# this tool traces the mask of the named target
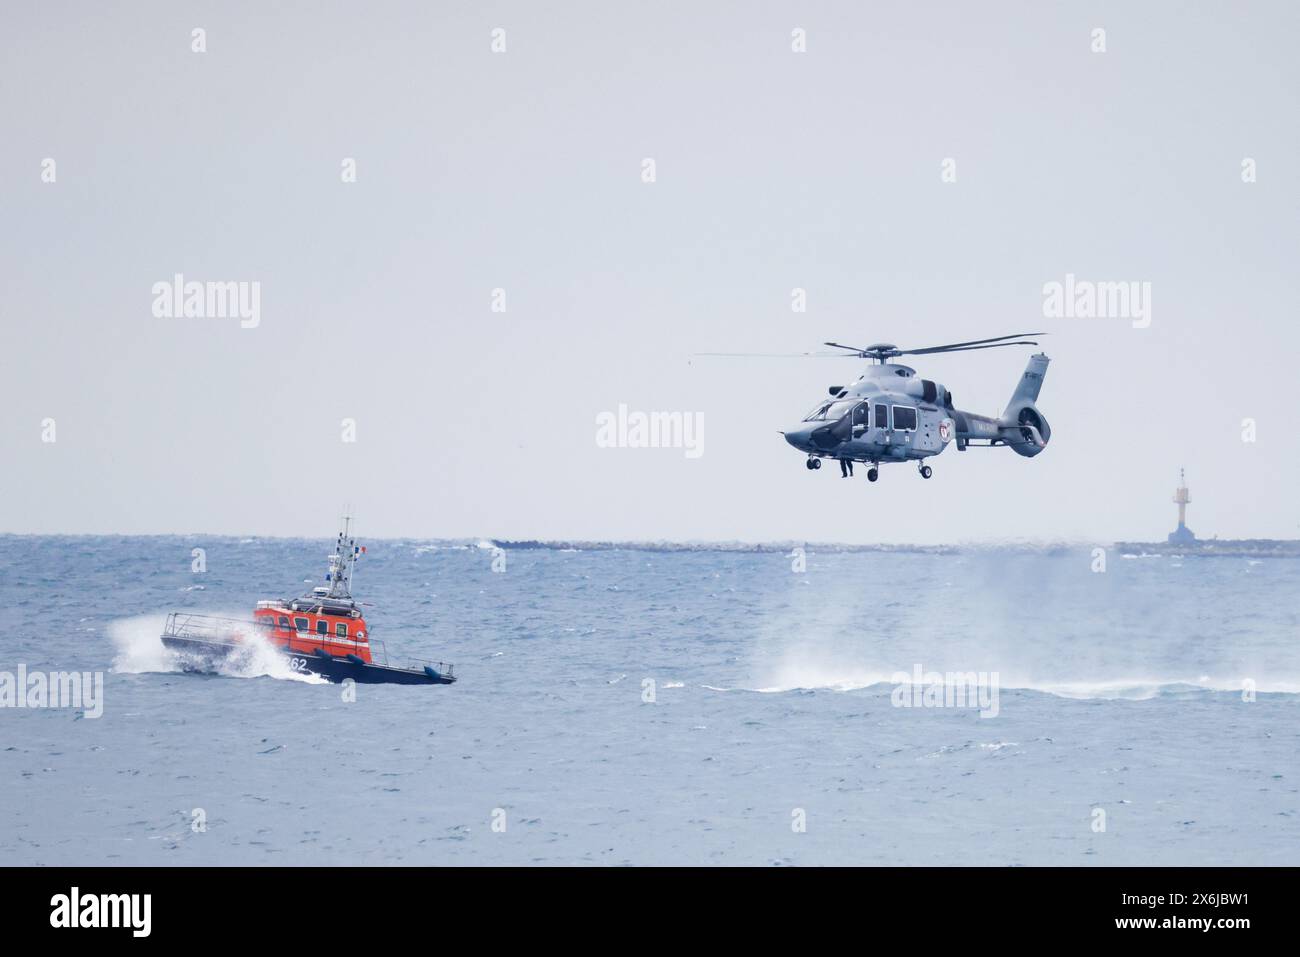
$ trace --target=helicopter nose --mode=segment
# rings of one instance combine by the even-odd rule
[[[784,433],[786,441],[795,448],[804,451],[809,451],[811,444],[810,437],[811,429],[806,427],[788,431]]]

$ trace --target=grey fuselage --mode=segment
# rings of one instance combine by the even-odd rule
[[[812,456],[877,463],[923,459],[941,453],[949,443],[960,438],[963,446],[967,439],[997,440],[1004,425],[997,419],[964,412],[953,407],[951,393],[941,384],[918,377],[912,368],[890,362],[873,365],[851,385],[831,390],[831,396],[816,407],[797,428],[786,431],[785,438],[794,447]]]

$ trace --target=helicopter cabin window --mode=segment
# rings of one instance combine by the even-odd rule
[[[309,631],[309,620],[305,617],[295,617],[294,620],[295,627],[297,631],[304,632]]]
[[[814,421],[824,419],[826,412],[830,407],[831,403],[827,402],[820,404],[809,413],[802,421]]]
[[[329,630],[329,623],[324,620],[318,620],[316,623],[316,633],[323,635],[327,635]]]
[[[884,429],[888,429],[889,425],[888,418],[888,407],[883,404],[877,404],[874,408],[874,424],[876,428]]]
[[[290,621],[288,616],[281,615],[278,619],[278,627],[282,630],[290,630]]]
[[[337,637],[346,638],[348,635],[347,623],[339,622],[335,624],[335,632]]]
[[[911,407],[901,406],[896,406],[893,406],[893,417],[894,429],[898,430],[913,431],[917,428],[917,410]]]

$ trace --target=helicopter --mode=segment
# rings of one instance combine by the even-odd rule
[[[1045,449],[1052,431],[1036,404],[1050,357],[1040,352],[1031,357],[1001,417],[989,417],[956,409],[952,392],[940,383],[918,377],[914,368],[890,361],[899,357],[970,351],[1008,346],[1039,345],[1024,338],[1045,333],[1019,333],[1011,335],[914,349],[902,349],[885,342],[861,348],[828,341],[824,345],[843,351],[798,353],[797,357],[870,359],[875,361],[852,385],[830,385],[828,398],[818,403],[795,428],[781,432],[790,445],[806,454],[806,469],[820,470],[823,458],[841,461],[842,474],[850,474],[852,462],[868,464],[867,480],[877,482],[881,464],[914,461],[922,478],[929,479],[934,472],[926,460],[941,453],[954,441],[959,452],[974,447],[1008,447],[1021,456],[1033,458]]]

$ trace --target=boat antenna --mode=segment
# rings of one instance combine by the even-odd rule
[[[349,597],[351,597],[350,588],[355,572],[356,563],[360,556],[362,549],[356,545],[355,540],[351,537],[349,531],[348,544],[348,551],[347,555],[348,559],[347,582],[349,593]],[[345,531],[350,528],[351,516],[345,516]]]

